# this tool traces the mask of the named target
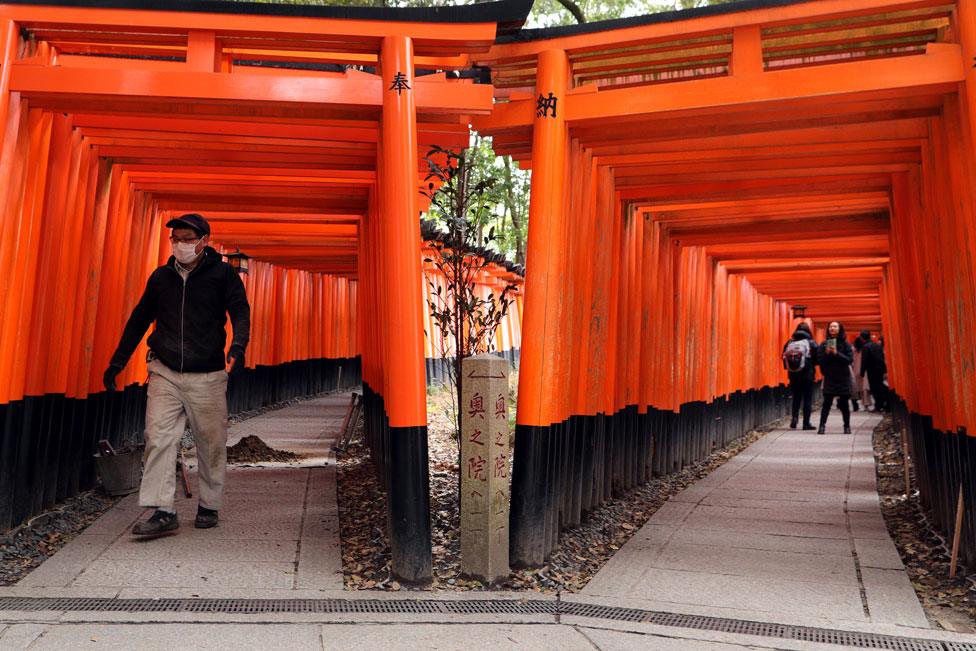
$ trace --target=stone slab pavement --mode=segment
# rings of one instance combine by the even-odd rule
[[[310,456],[301,463],[232,468],[228,475],[226,503],[218,529],[199,531],[192,528],[195,500],[180,500],[179,509],[185,525],[177,535],[143,543],[127,533],[142,511],[130,495],[17,585],[0,589],[0,597],[43,597],[403,600],[558,600],[671,612],[819,626],[975,644],[976,637],[929,630],[880,518],[868,437],[877,418],[857,414],[855,435],[818,437],[786,431],[772,432],[715,472],[670,500],[595,578],[582,594],[403,592],[345,592],[342,585],[332,439],[348,404],[348,394],[303,403],[234,425],[229,442],[254,433],[274,447],[300,451]],[[525,612],[420,614],[410,612],[246,613],[159,611],[0,611],[0,649],[355,649],[505,649],[731,651],[743,649],[836,650],[835,645],[601,618]]]
[[[708,476],[669,500],[585,587],[580,598],[610,598],[616,603],[646,608],[799,625],[893,631],[929,629],[928,623],[882,518],[876,484],[871,434],[881,417],[863,411],[852,414],[853,435],[841,434],[840,414],[832,412],[826,435],[787,429],[774,430]]]
[[[420,650],[467,650],[473,648],[487,648],[508,650],[613,651],[739,651],[744,650],[837,651],[848,646],[671,627],[587,621],[573,618],[563,622],[513,623],[500,616],[491,622],[467,621],[461,618],[447,616],[438,621],[357,621],[334,623],[271,620],[243,623],[222,621],[200,622],[163,621],[158,623],[97,621],[27,622],[0,624],[0,649],[60,650],[64,649],[149,650],[170,651],[175,648],[237,651],[243,649],[267,649],[385,651],[389,649]],[[927,646],[879,646],[874,648],[932,648],[971,649],[974,637],[933,631],[925,637]],[[951,647],[931,646],[940,642],[955,643]]]
[[[500,649],[582,651],[604,650],[729,651],[744,649],[773,649],[790,647],[755,646],[697,638],[654,636],[647,634],[551,623],[530,625],[518,624],[430,624],[420,625],[398,624],[317,625],[313,624],[243,624],[239,625],[167,624],[154,625],[68,624],[42,626],[35,624],[16,624],[0,633],[0,648],[60,651],[79,648],[126,651],[133,649],[168,651],[175,648],[237,651],[241,649],[340,649],[383,650],[390,649],[435,650],[482,648]]]
[[[232,445],[247,435],[259,435],[269,446],[307,455],[301,462],[255,464],[229,467],[225,487],[225,503],[218,528],[197,531],[192,525],[198,502],[177,492],[177,508],[182,527],[176,534],[152,540],[138,539],[129,533],[134,522],[148,513],[137,505],[137,494],[129,495],[58,552],[16,585],[22,588],[116,589],[119,593],[152,593],[172,588],[191,596],[201,590],[261,588],[283,592],[299,590],[342,590],[342,582],[336,492],[336,464],[331,448],[349,402],[349,394],[336,394],[292,405],[230,426],[228,443]],[[195,466],[189,462],[191,483],[195,487]]]

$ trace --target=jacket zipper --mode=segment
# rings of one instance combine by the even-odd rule
[[[183,278],[183,286],[181,300],[181,330],[180,328],[181,335],[180,339],[181,347],[181,358],[180,373],[183,373],[185,352],[184,337],[184,326],[185,320],[184,313],[187,278]]]

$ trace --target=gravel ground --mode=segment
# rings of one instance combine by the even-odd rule
[[[955,579],[948,579],[950,558],[948,547],[942,536],[931,527],[920,504],[917,489],[906,497],[902,447],[899,433],[893,430],[890,417],[886,416],[875,430],[873,436],[879,491],[884,518],[921,603],[931,624],[936,627],[958,632],[976,633],[976,575],[966,575],[967,568],[960,567]]]
[[[69,499],[58,507],[34,517],[26,523],[0,536],[0,587],[14,584],[52,555],[118,502],[122,498],[107,496],[97,491],[87,491]]]

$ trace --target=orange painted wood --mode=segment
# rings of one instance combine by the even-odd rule
[[[493,25],[458,26],[0,5],[0,203],[0,401],[32,392],[97,390],[114,333],[120,329],[149,271],[168,256],[164,221],[174,214],[198,209],[213,220],[216,243],[226,251],[240,247],[257,257],[246,283],[254,305],[253,364],[362,352],[364,375],[400,425],[423,425],[423,359],[439,348],[425,314],[417,214],[418,165],[428,144],[464,145],[469,117],[534,173],[525,301],[496,335],[497,347],[517,346],[525,331],[518,423],[545,426],[577,414],[608,413],[632,405],[665,409],[785,381],[778,355],[794,324],[789,307],[802,302],[819,337],[827,321],[840,318],[852,334],[862,327],[885,335],[892,385],[914,411],[931,415],[938,428],[976,427],[972,297],[976,291],[973,215],[976,13],[973,0],[826,0],[494,46]],[[381,74],[258,71],[229,63],[231,59],[380,64]],[[448,70],[478,61],[493,66],[498,88],[428,76],[416,79],[406,54]],[[854,19],[854,27],[919,39],[909,50],[869,53],[837,23]],[[845,62],[790,55],[781,36],[812,38],[857,58]],[[391,101],[387,72],[402,65],[417,98]],[[89,56],[85,50],[104,56],[175,52],[187,62],[146,62]],[[633,52],[662,60],[658,79],[636,64],[628,74],[625,61]],[[537,98],[551,91],[558,97],[557,118],[537,116]],[[59,352],[44,345],[57,322],[72,332]],[[930,27],[911,29],[894,13],[920,9]],[[390,314],[406,325],[408,346],[393,345]],[[500,269],[478,280],[484,295],[503,283]],[[719,55],[689,52],[687,39],[706,39]],[[135,360],[124,381],[144,380],[144,365]],[[20,27],[35,35],[31,44],[20,41]],[[491,92],[511,102],[491,106]]]
[[[537,93],[547,98],[551,92],[557,101],[555,117],[548,113],[535,117],[534,140],[536,149],[548,152],[537,161],[533,170],[532,199],[530,204],[528,246],[526,252],[526,267],[536,269],[526,280],[523,337],[532,343],[526,346],[521,359],[518,405],[518,423],[525,425],[547,425],[560,419],[553,408],[561,399],[556,382],[561,372],[559,351],[551,348],[556,345],[557,331],[561,326],[562,297],[558,295],[560,285],[558,275],[564,253],[560,209],[565,200],[567,133],[563,111],[558,110],[566,98],[568,63],[564,52],[550,51],[540,54]]]
[[[676,409],[683,403],[784,382],[779,352],[795,325],[789,306],[805,303],[809,322],[821,339],[827,321],[841,319],[853,338],[862,327],[885,335],[893,385],[916,412],[933,415],[937,427],[949,430],[973,423],[973,253],[960,242],[973,242],[972,56],[976,41],[976,8],[970,0],[960,1],[958,14],[936,7],[936,2],[823,2],[697,18],[670,23],[494,46],[488,55],[474,58],[497,68],[506,81],[508,102],[475,124],[494,138],[496,147],[534,170],[557,168],[557,146],[537,140],[536,97],[517,87],[541,72],[543,57],[566,52],[574,80],[585,79],[573,66],[614,65],[614,47],[651,52],[681,36],[730,44],[730,72],[687,81],[633,80],[622,86],[569,88],[564,106],[573,145],[560,155],[570,175],[568,201],[533,190],[534,210],[559,210],[574,228],[563,246],[571,264],[529,264],[529,288],[538,274],[561,278],[565,303],[528,316],[526,324],[552,319],[567,324],[556,340],[527,335],[522,358],[547,363],[571,379],[575,406],[538,420],[519,415],[519,423],[549,425],[573,414],[609,413],[629,405]],[[777,47],[766,45],[771,30],[787,25],[802,26],[789,34],[816,35],[833,21],[857,17],[861,28],[892,24],[889,11],[926,8],[952,30],[908,54],[891,53],[849,62],[784,61]],[[967,340],[946,356],[934,342],[960,339]],[[563,363],[561,336],[572,342],[576,359]],[[938,376],[931,359],[945,360],[952,368]],[[825,31],[824,44],[851,44]],[[587,399],[596,392],[606,396],[601,405]],[[642,217],[640,236],[632,217]],[[548,226],[544,244],[555,241]]]

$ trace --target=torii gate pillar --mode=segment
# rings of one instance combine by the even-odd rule
[[[384,355],[385,393],[384,398],[390,429],[389,529],[391,538],[393,574],[401,580],[414,583],[428,581],[432,574],[427,431],[423,317],[422,268],[418,252],[421,246],[417,197],[419,192],[417,156],[417,129],[414,77],[413,43],[409,37],[391,36],[383,39],[379,58],[383,87],[383,98],[378,157],[378,179],[380,274],[380,315],[385,322],[380,330]]]
[[[565,105],[569,82],[569,61],[563,50],[547,50],[539,53],[536,82],[537,108],[533,130],[532,157],[533,174],[526,265],[532,272],[526,276],[522,351],[521,357],[510,520],[511,562],[514,567],[537,566],[544,562],[545,550],[552,548],[545,541],[558,534],[551,484],[544,475],[552,471],[552,464],[544,462],[555,450],[552,425],[563,419],[556,406],[562,403],[559,386],[562,368],[558,349],[563,280],[560,276],[565,247],[562,210],[565,204],[568,132],[565,117]]]

